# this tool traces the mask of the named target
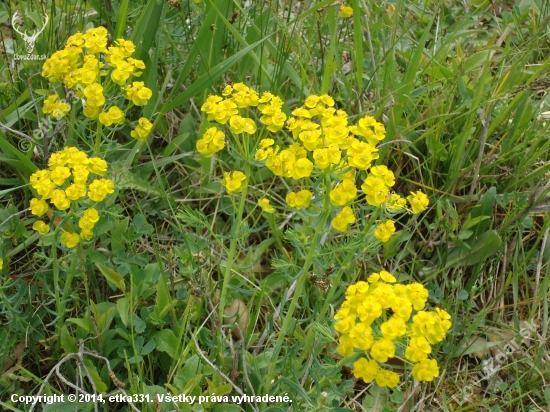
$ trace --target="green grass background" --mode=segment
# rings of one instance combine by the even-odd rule
[[[548,180],[549,171],[548,94],[550,3],[544,0],[490,1],[387,1],[351,0],[353,18],[339,19],[333,0],[237,1],[89,0],[6,1],[0,4],[0,253],[9,266],[0,277],[0,365],[20,348],[19,366],[0,377],[0,405],[7,410],[29,410],[8,400],[11,393],[32,393],[63,354],[75,350],[79,339],[100,335],[88,344],[105,357],[132,393],[228,393],[233,389],[199,354],[203,353],[247,394],[288,394],[295,401],[289,406],[259,406],[262,411],[308,411],[485,410],[524,411],[547,410],[550,400],[550,365],[547,361],[549,265]],[[298,265],[292,245],[274,223],[299,233],[302,224],[283,203],[286,189],[281,181],[262,175],[248,191],[253,200],[269,192],[277,211],[271,224],[261,217],[252,199],[244,205],[251,231],[237,242],[235,278],[229,286],[231,303],[243,306],[250,320],[238,341],[216,313],[217,292],[227,261],[233,203],[221,193],[220,174],[210,161],[200,160],[194,148],[204,119],[199,109],[206,97],[231,82],[244,82],[257,90],[271,90],[292,107],[312,93],[333,95],[338,106],[357,118],[369,112],[386,125],[387,135],[379,161],[397,173],[398,193],[421,189],[430,197],[430,209],[399,232],[373,260],[359,253],[338,278],[338,285],[328,297],[313,283],[306,284],[278,356],[271,356],[281,328],[281,319],[273,319],[280,305],[285,314],[286,294],[294,281],[284,274]],[[133,39],[147,68],[142,78],[155,93],[143,113],[155,122],[155,137],[146,145],[133,145],[111,166],[119,189],[112,215],[92,256],[52,256],[30,229],[29,201],[28,176],[56,150],[83,138],[67,124],[48,141],[27,143],[24,138],[38,128],[47,82],[40,75],[41,63],[14,60],[14,53],[24,54],[24,42],[11,28],[10,19],[18,9],[27,28],[39,24],[46,13],[51,21],[36,43],[36,53],[52,55],[74,31],[104,24],[114,36]],[[335,356],[331,314],[338,308],[348,283],[380,268],[427,285],[431,302],[453,313],[453,330],[438,350],[442,373],[433,383],[415,386],[408,373],[398,389],[386,390],[358,382]],[[478,378],[486,360],[513,338],[519,343],[492,377]],[[320,276],[330,265],[342,266],[346,242],[337,249],[323,248],[312,270]],[[121,302],[122,291],[113,286],[112,268],[126,279],[136,301]],[[51,279],[55,266],[60,272],[64,313],[57,313]],[[103,385],[113,387],[104,364],[90,360],[89,366]],[[202,410],[225,411],[253,410],[251,405],[210,405]],[[529,319],[538,325],[532,339],[524,340],[517,334]],[[467,387],[472,399],[459,405],[450,399]],[[50,394],[63,389],[59,380],[45,386]],[[79,371],[67,366],[66,377],[77,378]],[[151,311],[165,306],[167,318]],[[154,410],[155,405],[140,404],[141,410]],[[264,330],[268,339],[256,345]],[[54,326],[64,319],[60,334]]]

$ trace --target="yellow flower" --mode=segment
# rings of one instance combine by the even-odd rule
[[[86,210],[85,209],[83,216],[87,218],[89,220],[94,223],[97,223],[99,220],[99,215],[98,211],[94,208],[90,208]]]
[[[248,118],[244,118],[238,115],[235,115],[230,118],[229,122],[231,131],[236,134],[240,134],[244,132],[244,133],[251,134],[255,133],[257,129],[256,123],[252,119]]]
[[[356,323],[354,327],[349,331],[349,335],[354,341],[354,347],[363,350],[367,350],[371,348],[374,342],[374,339],[372,335],[372,328],[365,323],[361,322],[362,323]]]
[[[230,173],[228,172],[224,172],[224,178],[221,183],[227,189],[228,193],[237,193],[241,192],[247,185],[246,175],[240,171],[234,171]]]
[[[427,302],[429,293],[427,289],[423,285],[419,283],[413,283],[406,286],[406,295],[408,299],[413,305],[415,310],[419,311],[424,309],[425,303]]]
[[[66,179],[71,176],[71,172],[69,168],[67,167],[59,167],[60,166],[57,167],[51,171],[51,178],[56,185],[59,186],[63,185]]]
[[[86,186],[84,183],[75,183],[71,185],[65,190],[65,193],[68,199],[72,201],[75,201],[85,196],[86,196],[87,191]]]
[[[368,143],[373,146],[385,138],[385,129],[383,125],[370,116],[366,116],[365,118],[359,120],[357,126],[350,126],[349,128],[350,132],[357,136],[365,137]]]
[[[391,339],[383,338],[378,341],[374,343],[371,349],[370,354],[376,361],[381,362],[386,362],[390,358],[392,358],[395,354],[395,345]]]
[[[348,18],[352,16],[353,14],[353,8],[349,6],[343,5],[341,5],[339,11],[338,15],[339,17]]]
[[[40,184],[41,183],[50,179],[50,172],[47,170],[39,170],[31,175],[29,181],[30,179],[31,186],[36,189]],[[51,156],[53,157],[55,154]]]
[[[55,94],[47,97],[44,101],[43,109],[43,113],[47,114],[51,114],[55,118],[59,119],[65,116],[70,110],[70,106],[65,102],[59,101],[59,95]]]
[[[123,124],[125,116],[123,111],[119,108],[115,106],[111,106],[107,112],[103,112],[99,114],[99,119],[100,123],[101,123],[107,127],[111,126],[113,124]]]
[[[88,229],[82,229],[80,235],[81,238],[88,241],[92,239],[93,235],[93,231]]]
[[[84,216],[79,219],[78,225],[81,229],[91,231],[93,228],[95,224],[85,216]]]
[[[346,316],[348,317],[343,317],[336,322],[334,326],[335,330],[343,334],[346,334],[350,332],[355,326],[355,316]]]
[[[370,175],[371,175],[382,180],[384,184],[390,187],[394,186],[395,182],[395,178],[393,172],[383,165],[379,166],[373,166],[370,170]]]
[[[367,178],[361,187],[366,196],[367,203],[373,206],[378,206],[385,202],[389,192],[389,188],[386,185],[382,179],[375,177],[371,175],[368,175]]]
[[[379,155],[377,149],[371,144],[354,139],[347,151],[348,160],[349,166],[360,170],[364,170],[368,168],[371,164],[373,160],[378,159]]]
[[[4,269],[3,268],[3,259],[0,258],[0,270]]]
[[[48,211],[49,207],[46,201],[33,198],[30,202],[30,206],[31,212],[32,214],[39,217],[43,215]]]
[[[209,158],[215,153],[222,150],[225,146],[225,134],[221,131],[214,127],[211,128],[207,129],[202,138],[197,141],[196,146],[197,149],[204,157]]]
[[[148,119],[142,117],[142,118],[139,119],[138,124],[135,129],[131,132],[131,137],[141,141],[145,140],[150,133],[151,130],[153,125],[154,124],[150,123]]]
[[[364,383],[369,383],[373,381],[376,377],[379,372],[379,367],[377,362],[373,360],[368,360],[364,358],[361,358],[353,364],[353,374],[358,378],[363,379]]]
[[[428,341],[422,336],[412,335],[408,345],[405,351],[405,357],[409,360],[415,363],[428,359],[428,355],[430,354],[432,350],[430,345]]]
[[[390,211],[394,211],[396,212],[401,210],[405,208],[407,203],[406,200],[399,195],[395,193],[392,193],[386,201],[386,206]]]
[[[50,231],[50,227],[44,222],[39,220],[33,223],[32,229],[40,233],[41,234],[45,234],[49,232]]]
[[[340,344],[337,348],[336,350],[343,356],[348,357],[348,356],[352,356],[354,352],[353,342],[352,338],[349,337],[349,335],[342,335],[339,342]]]
[[[51,202],[60,210],[65,210],[70,207],[70,201],[67,197],[65,191],[59,189],[54,191],[52,195]]]
[[[332,221],[331,224],[333,228],[341,232],[346,232],[348,228],[348,225],[355,222],[355,217],[352,210],[349,206],[345,206],[335,217]]]
[[[66,247],[70,248],[74,248],[79,242],[80,238],[78,234],[74,233],[65,232],[61,235],[60,239],[61,243],[65,245]]]
[[[55,185],[54,184],[51,180],[47,179],[45,179],[37,184],[35,188],[40,196],[45,199],[50,199],[55,189]]]
[[[275,209],[274,208],[270,203],[269,199],[265,198],[263,198],[258,200],[258,204],[262,209],[264,212],[269,213],[274,213]]]
[[[139,106],[143,106],[147,104],[148,100],[152,97],[152,93],[151,89],[147,88],[143,82],[133,82],[132,85],[129,85],[124,88],[124,96],[129,100],[131,100],[134,105]]]
[[[383,336],[388,339],[393,340],[398,337],[405,335],[407,330],[406,325],[404,320],[398,317],[391,317],[388,321],[381,324],[380,328]]]
[[[419,381],[431,381],[435,378],[439,376],[439,371],[437,361],[433,359],[428,359],[422,361],[418,363],[413,367],[412,372],[414,378]]]
[[[305,158],[300,159],[294,163],[293,174],[292,176],[294,179],[298,179],[310,176],[313,169],[313,164],[309,159]]]
[[[95,202],[99,202],[103,201],[108,194],[114,193],[114,184],[112,180],[106,179],[100,179],[93,181],[90,185],[88,189],[88,194],[89,198]]]
[[[396,278],[390,273],[386,271],[381,271],[380,274],[380,278],[381,276],[382,280],[388,283],[394,283],[396,282]]]
[[[393,221],[389,220],[388,221],[381,223],[376,229],[374,233],[375,238],[379,240],[384,243],[388,241],[393,233],[395,232],[395,226]]]
[[[88,106],[84,107],[83,112],[84,116],[88,118],[93,120],[94,119],[99,115],[100,109],[99,107],[92,106],[86,105]]]
[[[289,192],[286,197],[286,201],[290,207],[297,208],[307,208],[309,205],[313,195],[312,193],[306,190],[302,190],[297,193],[293,192]]]
[[[86,102],[86,106],[90,106],[98,108],[105,103],[105,98],[103,94],[103,87],[98,83],[93,83],[85,88],[83,94],[87,98]]]
[[[389,370],[381,369],[376,376],[376,382],[378,386],[383,387],[388,386],[386,387],[392,388],[398,385],[399,381],[399,376],[398,374],[394,372]]]
[[[339,186],[331,191],[330,194],[331,203],[335,206],[339,207],[344,205],[350,202],[355,198],[357,194],[357,190],[354,183],[352,179],[344,179]]]
[[[407,198],[411,206],[412,211],[415,215],[427,209],[429,202],[427,195],[420,191],[412,192]]]
[[[103,176],[106,172],[108,168],[107,162],[105,160],[98,158],[90,158],[87,167],[90,172],[98,175]],[[79,180],[75,176],[75,180]],[[74,170],[73,173],[74,175]]]

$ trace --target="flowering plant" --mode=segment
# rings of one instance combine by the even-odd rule
[[[32,174],[30,178],[31,187],[38,193],[39,197],[31,199],[30,204],[31,213],[38,217],[48,214],[50,218],[50,225],[41,220],[34,221],[33,228],[41,234],[46,234],[51,231],[53,211],[49,208],[54,205],[57,210],[55,214],[62,218],[64,223],[60,239],[63,244],[69,248],[75,247],[81,239],[86,240],[91,240],[93,236],[93,228],[99,220],[99,212],[95,207],[106,198],[108,194],[114,193],[114,184],[112,180],[102,178],[107,171],[108,166],[105,160],[94,157],[90,158],[83,152],[74,147],[68,147],[50,156],[48,169],[40,170]],[[80,234],[73,231],[71,221],[78,219],[77,225],[80,229]]]
[[[394,173],[383,165],[372,165],[378,157],[377,144],[385,138],[385,127],[370,116],[361,117],[355,126],[349,124],[348,115],[345,111],[336,109],[334,99],[327,95],[310,95],[301,107],[294,109],[289,119],[283,110],[283,100],[269,92],[264,92],[260,97],[256,91],[242,83],[225,86],[222,95],[210,95],[200,109],[207,114],[207,120],[228,126],[229,132],[234,136],[233,143],[237,152],[250,164],[252,151],[256,161],[272,171],[274,175],[290,179],[298,184],[297,191],[287,192],[286,201],[291,208],[308,209],[313,198],[317,203],[325,197],[336,210],[331,222],[332,227],[339,232],[347,232],[349,225],[355,223],[356,219],[352,207],[358,200],[359,193],[356,183],[359,172],[367,172],[361,187],[366,201],[370,206],[381,207],[390,216],[407,209],[407,201],[398,194],[390,191],[395,184]],[[211,157],[226,147],[227,141],[223,131],[214,126],[208,128],[196,144],[197,149],[204,157]],[[239,193],[246,187],[249,172],[238,171],[224,172],[222,183],[229,193]],[[371,234],[381,242],[387,242],[396,229],[392,220],[381,220]],[[418,214],[427,208],[429,201],[424,193],[417,191],[407,196],[412,214]],[[260,113],[259,122],[264,126],[258,139],[243,137],[257,134],[258,126],[252,117],[243,117],[241,111],[256,106]],[[274,138],[264,136],[269,132],[273,134],[282,131],[285,125],[289,133],[283,133],[279,145]],[[272,213],[273,208],[268,199],[264,198],[258,204],[263,210]]]
[[[72,89],[82,104],[82,114],[90,120],[99,120],[98,137],[103,126],[114,131],[116,127],[124,124],[128,113],[133,106],[145,106],[152,96],[152,91],[141,81],[135,81],[146,67],[143,61],[131,57],[137,48],[132,41],[123,39],[114,40],[114,45],[107,47],[108,33],[104,27],[90,28],[84,34],[79,32],[69,37],[64,48],[54,53],[43,65],[42,76],[54,83],[62,82],[68,89]],[[63,100],[56,93],[48,96],[44,101],[43,112],[57,119],[64,117],[71,109],[70,105]],[[152,129],[152,125],[147,118],[140,117],[131,133],[132,137],[139,140],[145,140]],[[99,138],[96,142],[96,153],[98,152],[100,143]]]
[[[368,383],[375,380],[379,386],[395,387],[400,381],[397,373],[380,367],[378,363],[383,363],[396,356],[396,352],[404,346],[403,342],[408,338],[408,344],[405,348],[404,355],[406,359],[414,364],[412,371],[413,377],[419,381],[431,381],[439,375],[437,360],[428,358],[432,351],[431,345],[442,342],[451,326],[450,315],[445,311],[438,308],[433,311],[424,311],[428,296],[428,291],[423,285],[416,283],[405,285],[396,283],[396,278],[386,270],[370,275],[368,282],[360,281],[348,287],[346,293],[346,299],[334,317],[337,321],[334,328],[341,333],[338,352],[345,356],[353,356],[355,348],[368,355],[369,359],[362,357],[354,363],[354,375]]]
[[[397,229],[392,217],[404,211],[417,215],[429,206],[428,197],[421,191],[412,192],[405,198],[392,190],[396,182],[393,172],[384,165],[375,165],[379,155],[377,146],[385,137],[385,127],[371,116],[364,116],[353,125],[345,111],[336,108],[335,100],[329,95],[311,95],[287,117],[282,99],[267,91],[261,94],[242,83],[225,86],[222,95],[210,95],[200,109],[207,115],[207,121],[228,127],[230,138],[217,126],[209,124],[195,147],[207,159],[224,149],[230,150],[242,170],[224,171],[222,183],[229,194],[240,193],[241,202],[236,215],[237,228],[240,224],[252,166],[268,168],[274,175],[288,180],[287,187],[293,187],[285,196],[286,203],[305,220],[313,217],[315,230],[308,243],[309,247],[295,296],[290,305],[274,353],[275,357],[289,328],[292,315],[317,249],[326,221],[338,233],[347,233],[370,243],[387,242]],[[397,374],[388,370],[380,369],[377,362],[384,362],[395,355],[394,339],[409,336],[410,342],[405,356],[416,363],[412,373],[418,380],[432,380],[438,373],[436,360],[427,360],[431,349],[429,344],[441,340],[450,326],[448,313],[439,310],[434,314],[422,311],[428,295],[427,291],[420,283],[407,286],[396,284],[393,275],[382,272],[369,277],[369,283],[361,282],[349,287],[346,300],[337,315],[336,329],[342,333],[339,350],[345,356],[353,355],[354,349],[369,350],[372,360],[361,359],[355,363],[355,374],[368,382],[376,379],[380,386],[396,386],[399,380]],[[222,290],[220,308],[224,307],[226,290],[236,245],[233,238]],[[267,196],[258,199],[258,206],[271,217],[276,210]],[[357,222],[356,208],[371,211],[364,222]],[[410,318],[413,306],[417,312],[409,333],[406,323]],[[373,322],[380,317],[385,321],[373,332]],[[356,254],[350,249],[345,261],[350,262]],[[254,120],[252,108],[257,108],[259,123]],[[323,318],[327,310],[326,305],[318,317]],[[268,376],[268,382],[275,371],[272,366]],[[381,337],[374,343],[375,333]]]

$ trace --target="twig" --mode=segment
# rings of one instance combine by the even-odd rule
[[[11,215],[1,223],[0,222],[0,227],[10,220],[12,218],[29,210],[31,209],[29,208],[28,208],[21,211],[15,213]]]
[[[257,403],[255,399],[256,394],[255,393],[254,388],[250,380],[248,375],[246,359],[245,354],[246,349],[245,346],[245,340],[243,332],[237,322],[235,325],[239,331],[241,335],[241,349],[242,359],[243,375],[247,384],[250,389],[252,396],[254,396],[254,403],[257,409],[259,410]]]
[[[273,325],[280,316],[282,309],[283,305],[287,303],[291,299],[296,288],[299,280],[295,280],[291,285],[286,295],[286,298],[282,300],[277,307],[273,315]],[[256,345],[255,344],[256,348],[253,354],[257,354],[259,350],[263,345],[267,338],[268,332],[267,328],[266,328],[259,339]]]
[[[23,138],[26,140],[34,141],[33,140],[30,136],[29,136],[17,130],[11,128],[5,125],[0,122],[0,128],[4,130],[6,130]]]
[[[548,237],[550,229],[550,227],[548,227],[545,232],[543,238],[543,239],[540,250],[536,269],[535,288],[534,293],[534,297],[538,295],[540,278],[541,268],[542,270],[543,257]]]
[[[480,143],[480,146],[476,163],[474,170],[472,183],[468,197],[471,198],[475,190],[479,176],[480,167],[482,162],[485,147],[491,118],[493,104],[490,104],[487,113],[485,117],[482,121],[484,127]]]
[[[229,383],[238,394],[242,396],[245,396],[244,392],[237,386],[233,382],[230,378],[226,375],[216,366],[208,359],[200,347],[197,340],[190,327],[190,325],[187,325],[196,348],[197,352],[202,359],[221,376],[225,379],[227,383]],[[259,412],[257,408],[253,405],[247,402],[251,406],[254,411]]]
[[[82,367],[84,370],[95,394],[97,394],[97,388],[91,378],[89,371],[84,362],[84,355],[90,356],[102,360],[106,363],[109,372],[114,374],[109,361],[106,357],[100,355],[94,351],[90,351],[84,347],[84,340],[80,340],[78,352],[66,355],[50,370],[39,389],[34,401],[29,410],[29,412],[33,411],[40,398],[39,397],[44,390],[46,385],[54,374],[67,386],[82,394],[92,397],[88,392],[79,386],[74,384],[62,375],[60,368],[64,363],[74,358],[77,360],[79,368]],[[115,383],[117,388],[114,392],[105,395],[108,396],[118,392],[122,393],[125,397],[126,401],[134,411],[141,412],[134,404],[127,395],[126,391]],[[98,411],[98,406],[96,402],[94,402],[94,409]],[[84,381],[83,378],[80,375],[80,380],[83,385]]]
[[[407,143],[411,144],[412,143],[410,140],[404,139],[398,139],[390,141],[377,145],[377,148],[383,147],[391,144],[400,143]]]

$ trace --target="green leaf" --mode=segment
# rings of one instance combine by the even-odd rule
[[[127,298],[124,297],[117,300],[117,303],[116,303],[119,315],[124,326],[128,326],[128,302]]]
[[[397,253],[399,251],[399,247],[402,243],[407,241],[411,239],[412,235],[406,230],[402,230],[397,232],[394,236],[392,236],[388,242],[384,243],[384,253],[383,255],[384,259],[390,259],[394,257]]]
[[[163,274],[161,274],[158,281],[157,288],[156,305],[160,312],[159,315],[159,319],[162,319],[171,309],[173,304],[171,296],[169,292],[165,278]]]
[[[469,295],[469,293],[465,290],[461,290],[458,295],[459,300],[461,300],[463,301],[468,299]]]
[[[114,39],[117,39],[122,38],[126,24],[128,9],[129,4],[129,0],[121,0],[121,2],[118,14],[116,27],[115,30],[115,34]]]
[[[175,358],[175,351],[178,345],[178,340],[173,331],[169,329],[164,329],[153,334],[152,338],[155,342],[157,351],[161,351],[167,353],[171,358]]]
[[[96,263],[96,266],[109,282],[113,283],[116,286],[123,292],[127,292],[126,291],[124,280],[122,276],[112,269],[100,263]]]
[[[491,187],[481,198],[478,205],[473,209],[470,215],[473,218],[484,216],[489,217],[493,215],[493,209],[495,204],[496,196],[496,187]],[[485,231],[487,228],[489,221],[483,220],[478,223],[476,227],[472,226],[474,233],[474,237],[476,237]]]
[[[500,248],[502,241],[499,235],[494,229],[483,234],[478,238],[466,244],[461,245],[450,250],[447,260],[448,263],[447,267],[458,265],[469,266],[474,265],[495,254]]]
[[[61,346],[65,352],[66,353],[74,353],[78,352],[78,349],[75,343],[75,339],[71,336],[66,325],[67,324],[64,324],[61,330],[60,336],[60,340]]]
[[[67,321],[75,324],[80,327],[87,332],[91,334],[96,333],[95,327],[89,319],[68,318]]]
[[[95,384],[99,393],[104,393],[107,391],[108,387],[102,380],[98,373],[98,372],[95,366],[90,359],[85,358],[84,361],[92,380]]]
[[[266,37],[261,40],[241,50],[214,67],[198,79],[192,84],[188,88],[162,107],[161,113],[166,113],[183,104],[212,85],[214,81],[221,77],[224,74],[228,72],[228,70],[248,53],[268,38]]]
[[[154,340],[150,340],[146,345],[141,348],[140,353],[141,355],[145,356],[152,352],[155,348],[156,346],[156,344]]]
[[[38,170],[37,166],[33,163],[20,151],[15,147],[8,142],[2,130],[0,130],[0,150],[6,154],[11,154],[21,161],[23,165],[24,169],[22,170],[17,170],[23,174],[29,174],[34,172]]]
[[[151,234],[153,230],[151,225],[147,223],[147,221],[146,217],[142,214],[136,214],[133,219],[133,221],[136,231],[136,233],[143,234]]]

